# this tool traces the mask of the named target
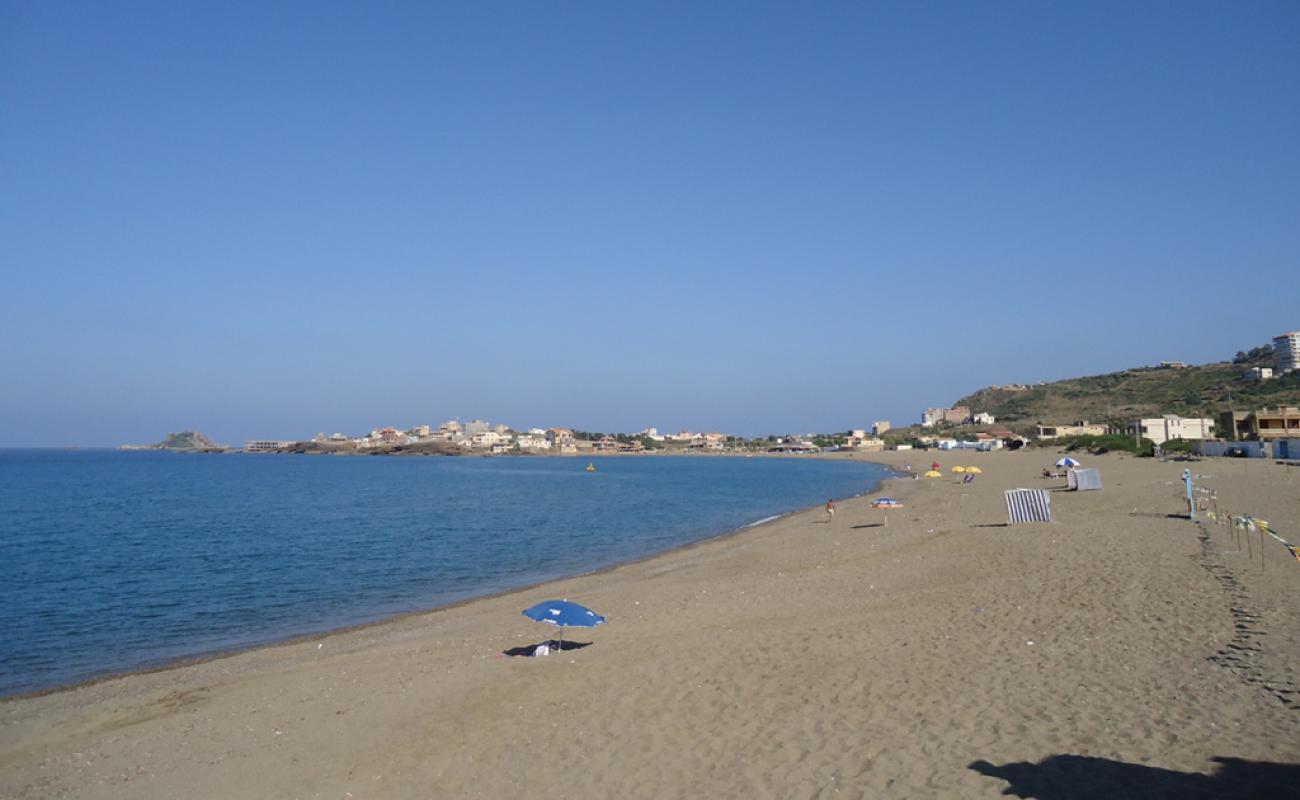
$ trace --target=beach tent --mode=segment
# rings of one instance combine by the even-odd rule
[[[1099,490],[1102,488],[1099,470],[1095,468],[1076,468],[1068,471],[1067,479],[1068,489],[1079,491]]]
[[[1034,522],[1051,522],[1050,495],[1046,490],[1017,488],[1005,491],[1005,496],[1010,524]]]

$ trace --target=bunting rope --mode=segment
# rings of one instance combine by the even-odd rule
[[[1265,520],[1261,520],[1247,514],[1232,514],[1218,511],[1217,493],[1209,488],[1199,486],[1194,488],[1197,509],[1203,511],[1208,519],[1219,525],[1230,525],[1234,528],[1249,533],[1266,533],[1284,547],[1296,561],[1300,563],[1300,545],[1294,544],[1286,540]]]

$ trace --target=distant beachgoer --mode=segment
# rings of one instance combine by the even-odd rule
[[[828,499],[826,506],[826,510],[828,517],[828,522],[834,519],[835,511],[836,511],[834,499]]]
[[[1050,478],[1054,477],[1053,473],[1049,469],[1045,468],[1042,471],[1042,478]]]
[[[973,483],[975,480],[975,475],[968,474],[963,477],[962,483],[967,484]]]
[[[937,462],[933,462],[931,466],[931,470],[937,471],[940,470],[940,464]]]

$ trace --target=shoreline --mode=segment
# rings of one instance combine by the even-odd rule
[[[1249,554],[1231,530],[1180,518],[1180,464],[1108,455],[1085,461],[1103,472],[1103,491],[1073,493],[1037,476],[1050,453],[942,454],[943,479],[886,478],[873,488],[901,498],[906,508],[883,519],[863,495],[843,500],[832,520],[813,507],[617,567],[299,642],[266,647],[206,662],[0,703],[0,798],[71,796],[115,800],[138,797],[396,798],[486,796],[932,797],[1083,796],[1137,795],[1294,796],[1300,752],[1300,707],[1288,704],[1300,685],[1300,569],[1280,546]],[[1294,504],[1300,473],[1273,464],[1222,462],[1193,465],[1224,509],[1268,519],[1291,539],[1300,526]],[[518,616],[541,592],[587,604],[609,621],[595,630],[570,631],[564,651],[526,658],[553,631]],[[1008,526],[1001,490],[1020,485],[1052,490],[1053,523]],[[957,462],[985,470],[972,485],[947,473]],[[895,469],[919,456],[870,458]]]
[[[791,510],[669,548],[583,572],[557,576],[519,586],[467,597],[444,604],[385,615],[369,621],[287,636],[245,646],[217,649],[175,659],[167,659],[155,664],[122,670],[35,690],[13,694],[0,695],[0,703],[37,698],[70,691],[136,675],[149,675],[187,667],[211,663],[272,648],[292,646],[405,621],[410,619],[447,612],[478,602],[502,598],[515,594],[532,591],[551,584],[608,573],[626,566],[633,566],[656,558],[690,550],[710,542],[721,541],[775,523],[792,516],[821,508],[818,504]],[[890,481],[899,477],[889,465],[864,459],[856,459],[865,463],[883,467],[891,472],[875,483],[871,489],[851,497],[859,497],[877,492]],[[298,455],[289,453],[253,454],[254,455]],[[193,451],[173,451],[184,453]]]

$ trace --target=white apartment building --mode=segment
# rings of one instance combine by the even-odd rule
[[[475,433],[470,437],[471,445],[476,448],[489,448],[501,442],[505,437],[493,430],[484,430]]]
[[[551,448],[551,442],[546,438],[544,430],[541,435],[533,434],[533,433],[517,436],[516,443],[520,449],[529,451],[536,450],[546,450]]]
[[[871,429],[872,435],[878,437],[892,427],[890,421],[886,420],[880,420],[874,422]]]
[[[1211,438],[1214,432],[1214,420],[1206,418],[1182,418],[1176,415],[1166,415],[1159,418],[1144,418],[1129,424],[1126,428],[1126,433],[1131,436],[1138,434],[1158,445],[1173,439],[1200,440]]]
[[[1261,383],[1273,378],[1273,369],[1266,367],[1253,367],[1246,370],[1243,375],[1244,379],[1251,382]]]
[[[1300,331],[1292,331],[1273,338],[1274,354],[1274,372],[1279,375],[1300,368]]]
[[[488,431],[490,427],[489,423],[485,421],[477,419],[463,425],[463,431],[468,435],[472,436],[476,434]]]
[[[972,416],[972,421],[976,424],[990,425],[994,424],[996,420],[994,416],[986,412],[980,412]]]
[[[923,427],[930,427],[940,422],[944,421],[947,409],[939,408],[928,408],[923,413],[921,423]]]
[[[274,451],[292,446],[294,442],[290,441],[266,440],[246,440],[244,448],[244,452],[269,452]]]

